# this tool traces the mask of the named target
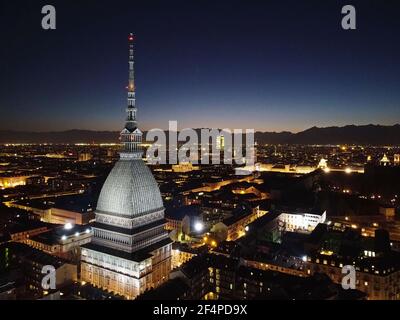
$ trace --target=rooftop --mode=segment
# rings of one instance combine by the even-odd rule
[[[185,216],[196,217],[200,215],[201,214],[200,207],[196,205],[187,205],[189,206],[184,206],[176,208],[172,208],[170,207],[166,209],[165,213],[165,217],[168,218],[175,220],[182,220]]]
[[[189,288],[181,278],[175,278],[171,279],[155,289],[147,291],[139,296],[136,300],[178,300],[188,292]]]
[[[35,236],[31,237],[31,240],[48,245],[55,245],[61,243],[64,236],[68,238],[69,237],[74,236],[78,233],[79,235],[83,234],[90,233],[91,227],[87,225],[74,225],[71,229],[63,227],[58,227],[54,229],[40,234]]]

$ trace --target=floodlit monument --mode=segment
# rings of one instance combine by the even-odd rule
[[[142,133],[137,125],[137,109],[135,99],[134,64],[134,37],[131,33],[128,38],[129,50],[129,75],[127,116],[125,126],[120,135],[123,147],[120,157],[107,178],[102,188],[95,213],[97,217],[93,227],[93,237],[91,243],[82,246],[81,267],[81,280],[115,294],[123,295],[128,299],[133,299],[148,289],[157,287],[168,279],[171,268],[171,241],[165,228],[164,209],[159,187],[150,170],[142,159]]]

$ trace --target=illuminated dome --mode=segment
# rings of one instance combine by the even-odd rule
[[[323,158],[322,157],[318,165],[318,168],[324,169],[327,168],[327,160]]]
[[[102,213],[127,216],[133,217],[147,213],[163,210],[163,205],[161,196],[158,185],[150,170],[142,160],[119,160],[111,171],[102,188],[97,205],[97,212]]]
[[[385,153],[380,161],[382,163],[389,163],[390,161]]]

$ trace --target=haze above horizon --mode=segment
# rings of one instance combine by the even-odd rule
[[[51,1],[57,10],[57,30],[45,32],[40,26],[42,1],[29,2],[17,0],[1,4],[0,35],[5,45],[0,49],[0,88],[4,89],[0,95],[0,130],[34,131],[38,132],[61,131],[77,128],[100,131],[118,131],[123,127],[126,106],[127,60],[127,34],[134,31],[137,39],[135,59],[139,126],[144,130],[155,128],[168,129],[168,120],[177,120],[180,128],[192,127],[249,128],[265,132],[300,132],[314,126],[321,127],[370,124],[394,125],[400,118],[400,65],[397,60],[400,55],[400,21],[396,14],[400,9],[400,3],[374,1],[351,1],[357,10],[357,30],[346,31],[340,28],[341,7],[348,2],[336,1],[331,3],[312,0],[306,3],[284,0],[265,1],[249,3],[243,0],[190,2],[174,0],[167,3],[161,1],[134,3],[128,1],[76,2],[57,0]]]

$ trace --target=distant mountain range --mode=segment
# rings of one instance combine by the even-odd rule
[[[268,143],[273,144],[341,144],[400,145],[400,124],[391,126],[373,125],[361,125],[363,126],[350,125],[342,127],[330,127],[322,128],[314,127],[297,133],[285,132],[255,132],[255,140],[259,143],[264,144]],[[0,143],[101,143],[114,143],[118,142],[119,132],[109,131],[73,130],[55,132],[35,132],[13,131],[4,130],[0,132]]]
[[[391,126],[373,125],[372,124],[359,126],[353,125],[349,125],[341,127],[327,127],[323,128],[313,127],[297,133],[284,132],[278,133],[260,132],[256,132],[255,138],[259,143],[302,144],[349,144],[372,145],[400,145],[400,125],[398,124]]]

